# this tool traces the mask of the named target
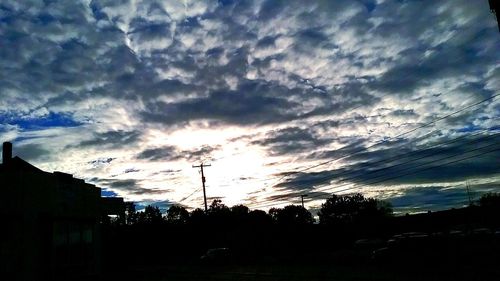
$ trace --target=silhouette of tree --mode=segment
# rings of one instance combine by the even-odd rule
[[[167,212],[166,218],[167,222],[175,224],[184,224],[188,221],[189,217],[189,212],[183,206],[175,205],[169,208]]]
[[[206,215],[204,211],[202,209],[198,208],[194,209],[189,215],[189,217],[188,222],[191,224],[200,224],[204,223],[206,219]]]
[[[269,211],[269,215],[271,216],[272,220],[279,224],[285,225],[300,224],[310,224],[314,223],[314,219],[311,214],[308,210],[301,206],[295,205],[289,205],[282,208],[271,208]]]
[[[271,216],[264,211],[260,210],[253,210],[248,213],[248,220],[249,224],[256,226],[267,226],[271,224],[273,220]]]
[[[138,215],[138,223],[143,224],[158,224],[162,222],[163,220],[161,213],[158,207],[153,207],[155,206],[148,205],[143,212],[139,212]]]
[[[318,213],[319,219],[321,224],[347,224],[361,222],[367,222],[371,220],[381,219],[392,215],[392,208],[389,203],[372,198],[365,198],[360,192],[353,195],[344,195],[340,196],[334,195],[321,205],[321,209]]]
[[[479,205],[484,208],[493,209],[500,209],[500,193],[488,193],[483,195],[482,195],[480,199],[479,200]]]
[[[241,205],[236,205],[231,207],[230,209],[231,213],[231,221],[234,223],[239,224],[243,224],[247,223],[250,211],[248,207],[245,206],[240,204]]]
[[[135,206],[136,205],[132,202],[125,202],[125,223],[129,225],[133,225],[133,224],[137,223],[138,218]]]
[[[479,207],[481,208],[483,221],[491,228],[500,226],[500,193],[488,193],[481,196],[479,200]]]
[[[207,215],[211,223],[218,224],[227,224],[229,221],[231,216],[231,212],[229,208],[230,207],[225,206],[220,199],[215,199],[210,205],[207,212]]]
[[[224,205],[220,199],[217,199],[213,200],[208,209],[208,213],[211,214],[209,213],[227,212],[229,211],[229,209],[225,204]]]
[[[250,211],[248,207],[240,204],[241,205],[236,205],[231,207],[230,209],[232,214],[238,217],[243,217],[248,215]]]

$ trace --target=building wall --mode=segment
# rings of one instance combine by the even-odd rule
[[[2,231],[1,268],[3,275],[10,276],[9,280],[35,280],[60,279],[68,276],[92,274],[99,271],[99,231],[98,220],[100,213],[100,189],[64,173],[28,172],[19,172],[9,171],[0,173],[1,192],[4,203],[0,205],[0,215],[6,219],[7,227]]]

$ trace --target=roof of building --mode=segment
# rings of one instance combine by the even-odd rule
[[[0,164],[0,172],[9,171],[20,171],[27,172],[44,173],[44,171],[38,168],[19,157],[17,156],[16,156],[12,158],[6,163],[4,163]]]

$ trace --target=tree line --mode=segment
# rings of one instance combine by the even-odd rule
[[[323,202],[318,210],[316,220],[308,210],[299,205],[289,205],[282,208],[272,208],[266,212],[262,210],[251,210],[245,205],[226,206],[221,200],[213,200],[206,212],[199,208],[191,211],[180,205],[171,206],[164,215],[156,206],[147,206],[144,210],[136,211],[133,204],[128,204],[126,217],[120,221],[102,225],[103,255],[108,267],[120,267],[124,256],[135,264],[152,265],[150,264],[180,263],[196,260],[210,248],[228,248],[234,250],[237,259],[254,262],[273,260],[303,260],[303,256],[314,257],[320,261],[327,260],[331,252],[343,250],[350,250],[357,239],[388,239],[395,234],[413,232],[438,233],[458,229],[467,230],[486,226],[496,230],[500,225],[500,194],[486,194],[473,207],[408,216],[394,216],[391,205],[385,201],[365,197],[361,194],[334,195]]]
[[[316,221],[311,212],[299,205],[288,205],[282,208],[272,208],[267,212],[260,210],[251,210],[246,206],[240,204],[230,207],[226,206],[220,199],[213,200],[206,212],[199,208],[190,211],[182,205],[172,205],[163,216],[158,207],[147,205],[143,211],[136,211],[133,204],[127,205],[126,215],[124,223],[130,225],[163,224],[181,225],[186,224],[209,224],[213,225],[230,224],[267,225],[273,224],[280,225],[308,225],[316,223],[328,225],[343,225],[374,222],[393,216],[392,206],[386,201],[365,197],[359,193],[349,195],[333,195],[324,202],[318,212],[318,221]]]
[[[189,211],[186,207],[179,205],[173,205],[167,210],[166,214],[162,214],[159,208],[151,205],[146,206],[143,211],[136,211],[134,203],[127,204],[125,218],[111,222],[115,224],[130,225],[157,225],[161,224],[174,225],[201,225],[205,224],[216,225],[241,225],[245,224],[252,225],[308,225],[316,223],[322,225],[341,227],[346,227],[350,225],[364,225],[371,226],[380,223],[393,216],[393,208],[389,202],[372,198],[366,197],[359,193],[347,195],[333,195],[322,203],[315,219],[310,211],[299,205],[288,205],[282,208],[271,208],[266,212],[262,210],[253,210],[241,204],[230,207],[226,205],[219,199],[213,199],[206,212],[199,208]],[[500,193],[486,193],[478,201],[473,202],[473,206],[480,207],[486,210],[490,210],[492,214],[497,212],[500,207]]]

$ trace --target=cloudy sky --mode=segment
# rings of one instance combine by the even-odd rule
[[[254,208],[276,207],[299,202],[300,194],[308,194],[305,205],[313,211],[329,194],[357,192],[391,201],[399,212],[432,210],[464,205],[467,201],[466,180],[474,198],[487,191],[500,191],[500,101],[500,34],[486,0],[349,0],[323,1],[235,0],[205,1],[189,0],[149,1],[135,0],[27,1],[7,0],[0,3],[0,140],[14,142],[14,153],[47,171],[65,171],[102,188],[105,196],[119,196],[143,204],[155,204],[164,208],[177,203],[193,208],[203,206],[199,170],[192,167],[203,162],[212,164],[206,170],[208,198],[220,198],[228,205],[242,203]]]

